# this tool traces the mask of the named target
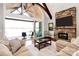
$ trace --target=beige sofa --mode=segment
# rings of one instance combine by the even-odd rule
[[[28,48],[26,47],[25,42],[24,40],[15,39],[13,40],[9,40],[6,38],[0,38],[0,56],[31,56],[32,55]]]
[[[74,40],[73,42],[70,43],[70,42],[67,42],[65,41],[64,42],[62,40],[59,40],[56,42],[57,50],[60,51],[57,53],[57,56],[72,56],[76,52],[79,50],[79,37]],[[58,47],[60,45],[60,47]],[[61,43],[61,42],[63,42]],[[63,46],[63,47],[62,46]],[[61,47],[61,48],[60,48]],[[59,49],[59,50],[58,50]]]

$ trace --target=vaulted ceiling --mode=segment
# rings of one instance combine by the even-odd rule
[[[30,12],[28,13],[32,14],[33,17],[38,18],[44,17],[44,15],[42,15],[43,11],[45,11],[51,20],[52,18],[52,16],[46,4],[47,3],[40,3],[42,4],[38,3],[7,3],[6,6],[7,11],[8,10],[12,10],[9,12],[12,13],[20,8],[21,8],[21,10],[20,14],[23,14],[23,12]]]

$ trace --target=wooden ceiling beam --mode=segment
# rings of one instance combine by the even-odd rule
[[[41,4],[37,3],[35,4],[39,5],[42,9],[43,8],[50,18],[51,20],[52,18],[52,16],[46,4],[47,3],[43,3],[42,2],[43,6]]]

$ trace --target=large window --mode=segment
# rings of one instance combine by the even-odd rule
[[[34,28],[34,22],[27,22],[19,21],[9,20],[5,20],[5,35],[8,37],[18,37],[22,36],[22,32],[26,32],[27,36],[31,35],[29,34],[34,30],[33,26]]]

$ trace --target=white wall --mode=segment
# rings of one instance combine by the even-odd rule
[[[0,4],[0,36],[2,37],[4,34],[4,7],[2,6],[4,6],[1,2]]]
[[[77,36],[79,36],[79,4],[77,3],[47,3],[47,5],[52,15],[52,20],[49,20],[47,17],[45,20],[45,24],[44,22],[45,26],[45,30],[49,27],[46,28],[47,25],[48,27],[47,21],[49,23],[50,22],[54,22],[55,25],[55,13],[61,11],[72,7],[76,7],[76,15],[77,27]],[[46,16],[45,15],[45,17],[46,17]]]

